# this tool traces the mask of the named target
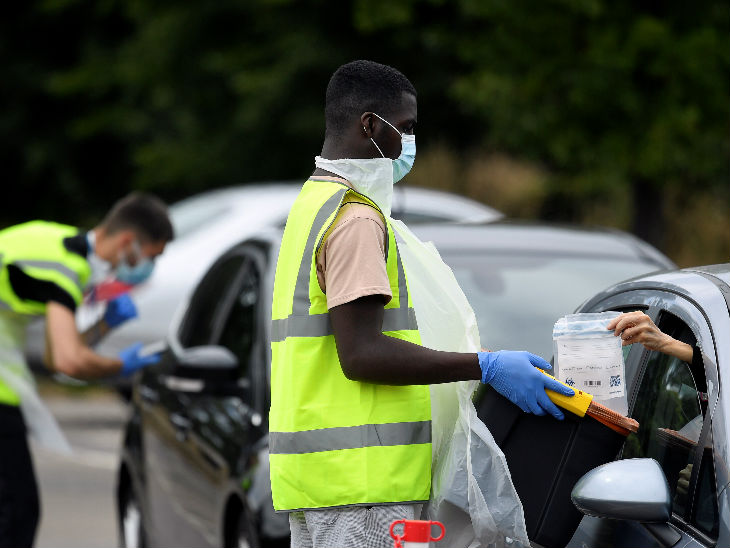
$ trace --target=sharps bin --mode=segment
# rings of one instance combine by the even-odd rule
[[[565,420],[559,421],[550,416],[538,416],[526,413],[487,385],[477,405],[478,416],[486,424],[506,458],[514,485],[523,505],[528,535],[531,541],[547,548],[564,548],[579,525],[582,515],[572,504],[570,494],[576,481],[594,467],[615,460],[626,437],[587,415],[581,418],[569,412],[564,412]]]

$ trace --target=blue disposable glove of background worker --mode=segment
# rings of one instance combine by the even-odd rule
[[[136,343],[120,351],[119,358],[122,360],[123,364],[120,374],[123,376],[128,377],[138,370],[144,367],[158,363],[160,361],[161,357],[160,353],[151,354],[151,355],[140,356],[140,351],[143,347],[142,343]]]
[[[574,391],[540,372],[537,368],[545,370],[553,369],[551,365],[542,358],[525,351],[499,351],[497,352],[479,352],[478,357],[482,375],[482,383],[488,384],[523,410],[538,415],[549,413],[559,420],[563,419],[564,415],[545,393],[546,388],[567,396],[574,396]]]
[[[137,317],[138,313],[135,305],[130,296],[126,293],[108,302],[106,310],[104,314],[104,319],[108,326],[114,328],[129,320]]]

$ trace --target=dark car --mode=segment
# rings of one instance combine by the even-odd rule
[[[121,539],[124,546],[257,546],[288,542],[288,516],[273,513],[268,475],[267,420],[269,401],[269,321],[274,269],[282,231],[273,229],[232,248],[211,266],[188,302],[182,302],[161,362],[143,371],[135,380],[130,418],[126,427],[118,484],[118,503]],[[481,225],[423,225],[413,229],[423,240],[432,240],[454,271],[477,314],[485,347],[526,349],[549,357],[552,352],[551,332],[554,321],[608,285],[636,275],[676,266],[653,247],[622,232],[500,222]]]

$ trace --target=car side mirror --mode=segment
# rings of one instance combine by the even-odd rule
[[[237,357],[225,347],[212,345],[199,346],[182,349],[175,354],[176,362],[174,374],[181,377],[209,382],[235,382],[238,373],[239,365]]]
[[[601,518],[628,520],[650,523],[667,523],[671,516],[672,500],[666,478],[660,465],[652,458],[636,458],[616,461],[594,468],[583,476],[574,486],[571,496],[574,505],[584,514]]]

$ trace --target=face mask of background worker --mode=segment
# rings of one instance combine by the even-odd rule
[[[144,257],[140,245],[135,239],[132,243],[132,249],[136,260],[130,261],[130,253],[120,252],[116,268],[108,261],[99,257],[95,249],[95,235],[92,230],[86,237],[91,251],[88,258],[91,271],[88,285],[94,287],[105,281],[112,275],[119,281],[131,285],[135,285],[147,280],[154,270],[154,261],[148,257]]]
[[[134,264],[130,263],[129,257],[129,253],[124,254],[120,259],[116,269],[116,278],[120,281],[132,285],[137,285],[148,279],[154,269],[154,261],[150,258],[143,255],[140,245],[136,239],[132,243],[132,247],[135,257]]]

